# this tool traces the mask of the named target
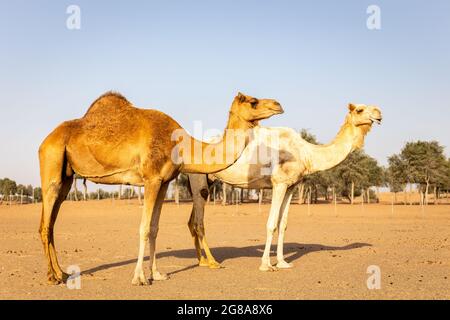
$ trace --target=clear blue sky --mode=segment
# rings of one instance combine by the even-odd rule
[[[333,138],[344,118],[348,102],[380,105],[384,114],[384,124],[375,127],[366,140],[366,152],[385,164],[387,156],[399,151],[405,142],[418,139],[435,139],[450,148],[450,1],[263,1],[259,0],[219,1],[0,1],[0,142],[0,177],[8,176],[20,183],[40,184],[37,154],[39,144],[52,129],[65,120],[81,117],[94,99],[108,89],[119,90],[137,106],[159,109],[171,115],[190,131],[194,121],[201,120],[205,127],[223,128],[231,101],[238,90],[253,96],[277,98],[284,107],[286,113],[266,121],[264,125],[310,129],[323,143]],[[73,3],[81,7],[81,30],[67,30],[66,25],[66,8]],[[367,6],[376,3],[381,9],[381,30],[371,31],[366,28]]]

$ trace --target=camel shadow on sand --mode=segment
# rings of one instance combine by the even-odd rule
[[[329,246],[318,244],[285,243],[284,248],[285,258],[287,262],[293,262],[305,255],[313,252],[324,251],[338,251],[358,249],[359,248],[372,246],[371,244],[365,243],[354,243],[339,247],[340,246]],[[221,263],[227,260],[244,257],[256,257],[261,258],[264,249],[264,245],[255,245],[257,246],[237,247],[222,247],[212,248],[212,251],[217,261]],[[196,251],[193,249],[184,249],[182,250],[175,250],[158,253],[156,256],[158,259],[166,257],[173,257],[185,259],[196,259]],[[113,263],[105,264],[100,265],[81,272],[82,275],[89,274],[94,274],[95,272],[123,266],[136,263],[138,259],[130,259]],[[198,264],[194,264],[171,272],[167,275],[171,275],[192,269],[198,266]],[[273,256],[277,246],[272,246],[271,255]],[[148,261],[150,257],[146,256],[144,260]]]

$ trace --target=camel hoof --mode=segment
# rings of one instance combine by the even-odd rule
[[[211,269],[217,269],[224,268],[221,264],[216,261],[211,261],[210,263],[209,261],[208,267]]]
[[[170,277],[166,274],[158,272],[154,272],[152,276],[152,279],[155,281],[162,281],[170,279],[168,278]]]
[[[67,283],[67,281],[70,276],[70,275],[64,272],[62,272],[60,276],[59,273],[56,277],[57,279],[63,283]]]
[[[63,283],[64,282],[60,279],[58,279],[55,275],[52,275],[48,276],[47,284],[48,283],[50,285],[58,285]]]
[[[293,267],[293,264],[291,263],[289,263],[283,260],[284,261],[279,261],[276,266],[277,268],[282,269],[288,269]]]
[[[142,273],[140,274],[135,274],[135,275],[132,280],[132,285],[139,286],[143,286],[150,285],[150,281],[146,279],[145,275]]]
[[[277,271],[278,269],[277,267],[267,264],[261,264],[261,266],[259,268],[260,271],[266,272],[270,272]]]
[[[209,264],[206,258],[202,257],[199,262],[199,266],[202,267],[209,267]]]

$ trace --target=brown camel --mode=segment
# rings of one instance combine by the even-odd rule
[[[249,133],[245,134],[245,142],[239,144],[238,139],[231,130],[225,129],[223,141],[213,145],[194,140],[174,119],[159,111],[135,108],[126,98],[117,93],[106,93],[97,99],[82,118],[62,123],[45,139],[39,149],[40,168],[43,200],[42,216],[39,230],[48,264],[48,281],[52,284],[58,284],[67,280],[68,275],[64,273],[58,263],[54,242],[53,229],[61,204],[66,198],[72,184],[74,173],[96,183],[144,186],[144,208],[140,228],[140,242],[138,259],[132,283],[136,285],[150,284],[143,272],[144,249],[148,240],[150,245],[150,253],[151,279],[162,280],[168,278],[157,271],[155,256],[155,245],[161,209],[169,182],[181,172],[192,173],[212,173],[225,169],[237,160],[249,140]],[[230,110],[228,124],[241,123],[242,127],[253,128],[258,121],[283,112],[279,103],[271,99],[258,99],[239,93],[234,99]],[[205,150],[212,148],[217,151],[211,155],[221,154],[212,161]],[[180,141],[184,142],[189,148],[180,147]],[[178,139],[173,138],[176,131]]]

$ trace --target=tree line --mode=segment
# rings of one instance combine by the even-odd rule
[[[399,153],[388,157],[388,166],[384,167],[378,164],[377,160],[369,156],[362,150],[357,150],[350,154],[347,159],[337,166],[327,171],[315,173],[304,178],[300,185],[299,196],[300,201],[307,201],[301,198],[309,197],[311,202],[317,203],[320,196],[327,201],[332,201],[334,196],[346,199],[349,203],[353,203],[355,198],[362,196],[362,200],[368,203],[372,201],[379,201],[379,188],[388,187],[394,197],[393,202],[397,203],[397,193],[403,192],[408,200],[402,201],[412,203],[410,195],[414,187],[420,195],[420,204],[427,204],[430,194],[434,195],[435,201],[450,190],[450,159],[445,157],[444,147],[436,141],[423,141],[407,142]],[[317,144],[315,136],[302,129],[301,134],[303,138],[309,142]]]
[[[42,201],[42,193],[40,187],[34,187],[31,185],[27,185],[17,184],[15,181],[8,178],[3,178],[5,179],[0,179],[0,203],[4,201],[12,201],[24,203],[34,202],[38,202]]]
[[[388,156],[388,164],[385,168],[362,150],[354,151],[339,165],[329,170],[308,175],[300,183],[294,197],[300,203],[318,203],[322,201],[328,202],[340,200],[353,204],[356,197],[361,197],[362,201],[367,203],[379,201],[379,188],[388,188],[393,194],[393,202],[398,203],[397,194],[404,193],[402,202],[412,204],[413,200],[410,196],[414,187],[419,196],[419,204],[428,204],[431,194],[435,202],[450,191],[450,159],[445,156],[444,147],[436,141],[423,141],[407,142],[399,153]],[[131,199],[136,198],[142,200],[141,188],[119,186],[118,191],[108,192],[98,188],[95,192],[88,192],[85,178],[76,175],[72,189],[67,197],[71,200]],[[262,201],[271,197],[271,190],[246,190],[232,187],[216,182],[211,193],[214,202],[221,200],[223,204],[247,201]],[[8,178],[0,179],[0,202],[10,201],[25,203],[42,201],[42,188],[19,184]],[[186,175],[182,174],[173,182],[171,190],[172,198],[177,202],[190,199],[189,183]],[[301,137],[310,143],[319,144],[315,136],[305,130],[301,130]],[[77,183],[81,180],[83,186],[82,190],[78,190]]]

